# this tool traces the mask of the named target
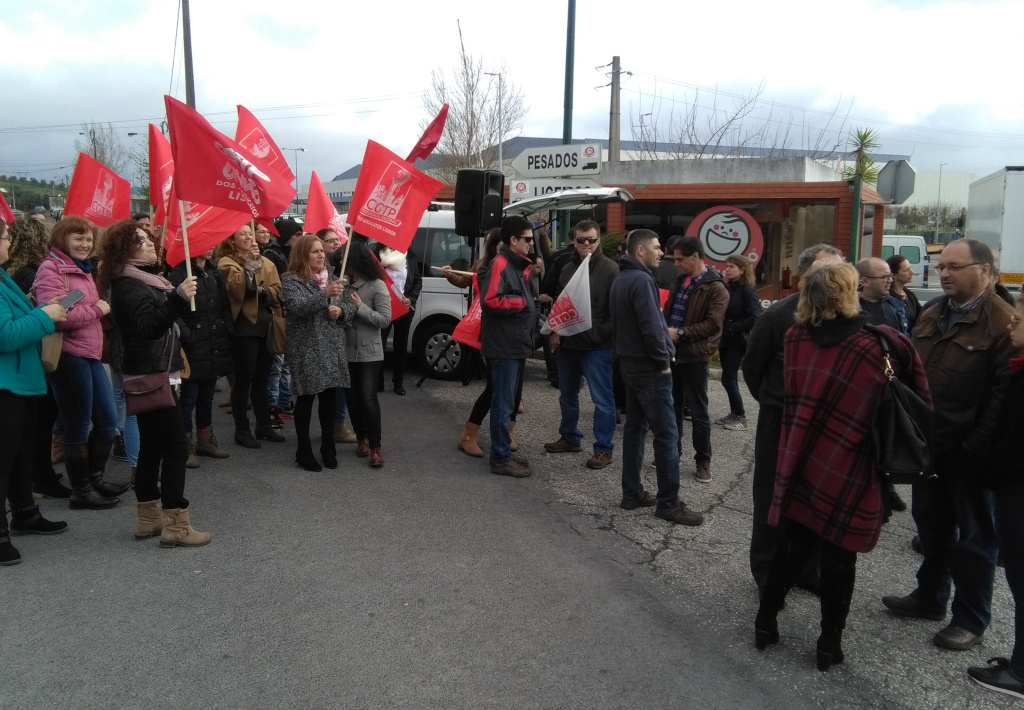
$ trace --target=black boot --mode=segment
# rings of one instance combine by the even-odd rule
[[[69,505],[70,509],[104,509],[112,507],[118,503],[118,499],[109,497],[95,490],[92,483],[89,468],[89,447],[86,443],[65,445],[65,464],[68,476],[72,489]]]
[[[841,551],[841,555],[822,560],[820,589],[821,617],[821,634],[817,642],[816,656],[818,671],[826,672],[833,664],[842,663],[845,657],[841,647],[842,636],[851,603],[855,579],[856,552]]]
[[[17,549],[12,545],[8,530],[6,515],[6,511],[0,511],[0,566],[7,566],[17,564],[21,562],[21,556]]]
[[[319,472],[323,470],[322,467],[313,454],[311,448],[307,448],[304,450],[300,449],[296,454],[295,460],[298,465],[307,471],[315,472]]]
[[[104,480],[105,468],[113,446],[114,440],[100,440],[90,436],[89,443],[89,467],[91,482],[94,489],[103,495],[112,498],[122,494],[129,490],[130,485],[126,483],[112,483]]]
[[[779,639],[777,616],[784,606],[786,596],[793,586],[811,550],[818,540],[817,536],[809,530],[796,524],[790,524],[784,529],[762,592],[760,605],[755,621],[755,647],[759,650],[763,650],[770,644],[777,643]]]
[[[51,469],[40,474],[33,483],[33,493],[36,498],[43,498],[66,499],[71,497],[71,490],[60,482],[58,475]]]
[[[38,506],[33,505],[22,509],[12,510],[12,518],[10,526],[10,532],[15,535],[34,534],[50,535],[62,533],[67,530],[67,523],[63,521],[51,521],[42,516]]]

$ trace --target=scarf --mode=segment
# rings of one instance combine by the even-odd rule
[[[328,284],[329,272],[325,267],[318,272],[313,274],[312,273],[313,279],[321,290],[325,290]]]
[[[121,277],[133,278],[143,282],[147,285],[166,293],[170,292],[175,289],[172,284],[165,278],[157,274],[142,269],[147,268],[153,268],[155,265],[140,259],[130,259],[123,267],[121,271]]]
[[[1021,371],[1024,367],[1024,355],[1023,355],[1009,359],[1009,362],[1012,372],[1016,373]]]
[[[72,260],[81,271],[85,273],[92,273],[93,269],[93,264],[89,259],[83,260],[79,260],[71,257]]]
[[[689,298],[696,286],[707,278],[711,267],[706,267],[705,270],[696,276],[691,278],[687,284],[677,293],[670,316],[669,327],[682,328],[684,324],[686,309]]]

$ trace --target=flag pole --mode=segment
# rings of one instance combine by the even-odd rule
[[[340,271],[339,278],[344,278],[351,244],[353,237],[353,230],[350,225],[346,230],[348,237],[346,242]]]
[[[187,277],[192,278],[192,272],[190,259],[189,244],[187,235],[186,216],[183,201],[178,200],[183,240],[183,244]],[[190,299],[191,309],[194,313],[196,310],[195,300],[194,296]]]

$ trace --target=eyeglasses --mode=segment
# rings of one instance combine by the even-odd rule
[[[937,269],[940,273],[944,271],[949,271],[953,273],[957,273],[970,266],[981,265],[981,262],[972,262],[965,264],[938,264]]]
[[[892,281],[894,277],[892,274],[887,274],[880,276],[864,276],[864,278],[873,279],[883,279],[887,281]]]
[[[599,237],[577,237],[575,240],[576,244],[582,245],[585,244],[593,244],[599,242]]]
[[[535,238],[531,236],[532,237],[519,237],[517,238],[528,243],[533,243]]]

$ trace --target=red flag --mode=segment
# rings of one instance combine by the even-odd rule
[[[240,144],[248,150],[250,154],[265,161],[267,165],[285,177],[289,183],[295,179],[282,152],[266,130],[254,115],[242,105],[238,105],[238,122],[235,139]]]
[[[2,219],[9,225],[14,222],[15,218],[11,209],[2,194],[0,194],[0,219]]]
[[[225,209],[245,212],[251,217],[277,217],[292,203],[297,192],[286,178],[265,160],[251,155],[243,146],[216,130],[195,110],[169,96],[164,96],[171,138],[172,153],[175,161],[175,188],[179,198]]]
[[[159,225],[165,224],[174,169],[171,147],[169,142],[160,130],[153,124],[149,124],[148,144],[149,148],[149,178],[150,204],[155,205],[156,211],[155,222]]]
[[[257,218],[256,221],[259,224],[265,227],[275,236],[280,236],[278,231],[272,219],[266,218]]]
[[[343,245],[348,239],[345,223],[337,211],[322,185],[317,173],[313,171],[312,173],[307,203],[307,209],[304,219],[304,231],[315,233],[324,228],[332,229],[341,239]]]
[[[466,315],[456,326],[451,336],[454,340],[479,350],[481,347],[480,340],[481,320],[482,312],[480,304],[479,291],[476,273],[473,277],[473,288],[476,295]]]
[[[445,103],[435,118],[428,126],[419,140],[410,153],[406,160],[409,163],[414,163],[416,159],[428,157],[436,147],[443,133],[449,109],[449,105]]]
[[[347,217],[355,231],[404,253],[413,239],[421,217],[433,196],[443,187],[443,183],[426,175],[381,145],[369,140]]]
[[[68,192],[63,214],[85,217],[100,227],[109,227],[119,220],[130,218],[130,183],[90,156],[84,153],[80,153]]]
[[[250,221],[250,217],[245,213],[186,201],[184,205],[190,256],[194,257],[202,254],[214,247]],[[181,225],[180,211],[176,194],[177,179],[171,187],[164,242],[168,265],[174,266],[184,261],[185,255]]]

